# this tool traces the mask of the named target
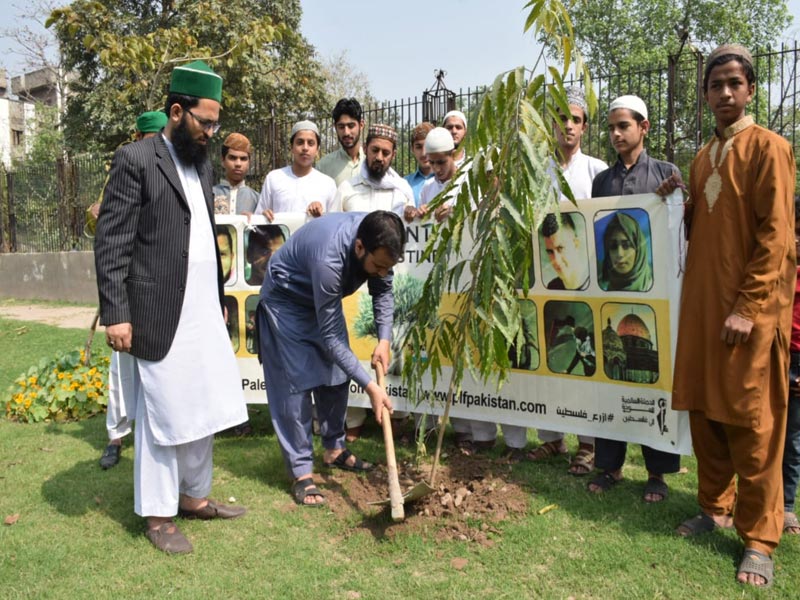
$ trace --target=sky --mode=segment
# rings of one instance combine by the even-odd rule
[[[303,12],[301,32],[322,56],[332,56],[346,49],[349,62],[368,77],[373,95],[377,100],[392,100],[418,96],[435,83],[434,70],[446,70],[445,82],[450,90],[490,84],[498,74],[521,65],[532,69],[540,52],[531,32],[523,34],[526,0],[446,0],[437,2],[430,0],[410,0],[389,4],[359,0],[301,0]],[[800,39],[800,0],[788,0],[788,6],[795,19],[786,35],[786,39]]]
[[[300,31],[324,58],[346,51],[350,64],[367,76],[373,96],[380,101],[418,97],[435,84],[434,70],[442,69],[446,72],[445,83],[452,90],[489,84],[499,74],[520,65],[532,68],[539,52],[531,33],[523,34],[526,0],[446,0],[435,2],[428,0],[408,0],[392,3],[358,0],[301,0],[303,14]],[[0,66],[8,69],[10,77],[19,74],[23,66],[22,60],[13,53],[15,49],[8,39],[0,37]],[[0,14],[4,17],[0,29],[20,25],[18,16],[26,3],[22,0],[0,0]],[[788,0],[790,11],[797,16],[785,38],[800,39],[800,0]]]
[[[301,32],[322,56],[332,56],[346,49],[349,62],[368,77],[373,95],[379,100],[391,100],[419,96],[435,84],[435,70],[442,69],[446,72],[445,83],[452,90],[491,83],[498,74],[521,65],[532,67],[539,52],[531,33],[523,35],[525,1],[519,0],[448,0],[441,2],[426,0],[407,0],[392,4],[362,0],[301,0],[303,12]]]

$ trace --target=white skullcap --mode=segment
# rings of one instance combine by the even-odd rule
[[[424,147],[425,153],[427,154],[448,152],[454,150],[454,142],[451,133],[442,127],[436,127],[429,132],[425,138]]]
[[[297,132],[306,130],[314,132],[319,137],[319,131],[317,125],[313,122],[309,120],[304,120],[294,124],[291,130],[290,138],[294,137]]]
[[[462,120],[462,121],[466,130],[467,126],[467,119],[463,112],[456,110],[452,110],[447,113],[444,118],[443,123],[445,125],[449,117],[456,117]]]
[[[648,118],[648,113],[647,108],[643,100],[637,96],[633,95],[623,95],[614,100],[609,107],[609,113],[617,109],[628,109],[638,113],[643,116],[646,121]]]

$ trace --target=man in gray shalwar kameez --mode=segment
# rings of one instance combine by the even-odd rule
[[[372,300],[379,341],[372,355],[371,364],[382,363],[384,370],[388,369],[393,315],[392,268],[402,256],[406,229],[398,216],[388,210],[369,213],[332,213],[303,225],[271,258],[262,287],[258,321],[260,348],[271,415],[287,468],[294,481],[292,494],[299,505],[314,506],[324,503],[324,497],[312,481],[313,457],[311,395],[313,390],[322,437],[325,465],[355,471],[369,471],[373,466],[356,457],[345,448],[345,417],[350,379],[364,388],[369,396],[379,424],[383,405],[392,411],[391,403],[384,389],[374,382],[350,348],[342,301],[343,297],[354,294],[366,281]]]

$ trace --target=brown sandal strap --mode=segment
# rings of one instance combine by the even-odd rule
[[[546,442],[527,453],[527,459],[533,461],[541,460],[555,456],[567,454],[568,451],[562,439],[557,441]]]

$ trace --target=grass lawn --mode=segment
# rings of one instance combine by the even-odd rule
[[[565,461],[514,466],[513,475],[531,491],[528,513],[494,524],[493,545],[441,538],[438,534],[446,521],[432,519],[428,528],[409,529],[406,524],[391,524],[385,515],[298,508],[291,500],[279,450],[263,406],[251,418],[257,434],[247,438],[221,437],[216,441],[213,496],[223,501],[233,496],[251,512],[234,522],[181,521],[180,526],[196,547],[193,555],[169,557],[154,550],[144,536],[144,522],[133,513],[131,440],[126,440],[120,465],[106,472],[96,464],[107,438],[101,417],[77,423],[26,425],[0,420],[0,518],[20,514],[16,524],[0,527],[0,598],[324,598],[360,599],[509,598],[599,599],[800,598],[800,536],[785,539],[776,554],[776,580],[772,590],[745,589],[733,580],[742,548],[734,531],[718,532],[687,541],[671,534],[681,520],[696,513],[694,459],[683,459],[689,473],[669,476],[671,495],[666,502],[651,506],[640,501],[645,473],[639,448],[631,447],[625,481],[601,498],[585,492],[586,479],[568,476]],[[0,319],[0,389],[3,393],[14,377],[41,357],[84,344],[86,332]],[[382,460],[384,446],[375,434],[354,444],[355,451],[369,460]],[[536,511],[552,503],[559,507],[539,516]]]

